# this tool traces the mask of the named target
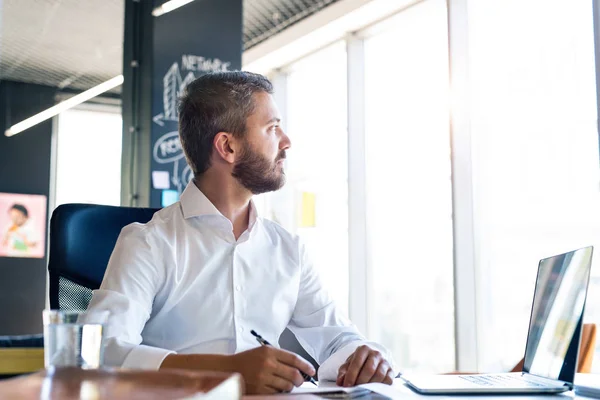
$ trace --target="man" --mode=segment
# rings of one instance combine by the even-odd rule
[[[21,204],[14,204],[9,210],[9,215],[12,222],[4,236],[2,242],[2,246],[7,248],[11,255],[15,255],[28,252],[32,248],[36,246],[37,242],[35,231],[29,222],[29,213],[27,208]]]
[[[301,372],[312,376],[316,373],[309,363],[295,354],[269,346],[259,347],[250,331],[255,330],[271,343],[276,343],[287,326],[294,332],[305,349],[320,363],[319,378],[334,380],[346,386],[369,382],[392,383],[394,371],[375,343],[367,346],[355,327],[339,312],[325,290],[299,239],[271,221],[259,218],[251,198],[255,194],[278,190],[284,183],[283,163],[291,142],[280,127],[280,116],[273,100],[271,83],[261,75],[243,72],[227,72],[204,75],[191,83],[182,97],[179,108],[179,125],[181,144],[195,178],[185,189],[179,202],[156,213],[149,223],[131,225],[123,229],[111,257],[101,288],[94,293],[89,309],[111,311],[105,356],[108,364],[140,368],[178,368],[241,372],[250,393],[272,393],[289,390],[303,383]]]

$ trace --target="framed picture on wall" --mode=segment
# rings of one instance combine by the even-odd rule
[[[46,231],[46,196],[40,195],[19,194],[7,193],[0,193],[0,257],[43,258],[45,253]]]

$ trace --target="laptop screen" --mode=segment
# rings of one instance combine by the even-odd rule
[[[539,264],[526,349],[523,371],[547,378],[573,383],[575,374],[588,284],[590,273],[593,247],[588,247],[540,260]]]

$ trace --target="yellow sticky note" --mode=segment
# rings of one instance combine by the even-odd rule
[[[299,227],[316,227],[315,215],[316,201],[316,197],[314,193],[307,192],[303,192],[302,195],[301,205],[300,212],[300,218]]]

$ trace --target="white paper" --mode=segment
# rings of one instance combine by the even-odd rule
[[[350,394],[356,394],[362,391],[367,390],[383,395],[392,399],[404,399],[410,397],[415,397],[419,396],[404,387],[401,380],[397,379],[394,386],[380,383],[371,383],[350,387],[344,387],[338,386],[333,382],[324,381],[320,382],[318,388],[308,382],[303,383],[299,388],[294,388],[290,394],[316,394],[336,391]]]
[[[380,383],[371,383],[360,385],[361,387],[366,388],[374,392],[393,399],[405,399],[411,397],[424,397],[420,395],[413,392],[409,389],[404,386],[397,378],[392,386],[386,384]]]
[[[152,171],[152,183],[154,188],[157,189],[168,189],[170,188],[170,184],[169,180],[170,176],[168,171]]]
[[[333,382],[322,381],[316,386],[309,382],[304,382],[299,388],[295,388],[290,392],[293,394],[324,393],[339,392],[348,393],[348,394],[356,392],[364,391],[363,385],[356,386],[350,387],[346,387],[338,386]]]

